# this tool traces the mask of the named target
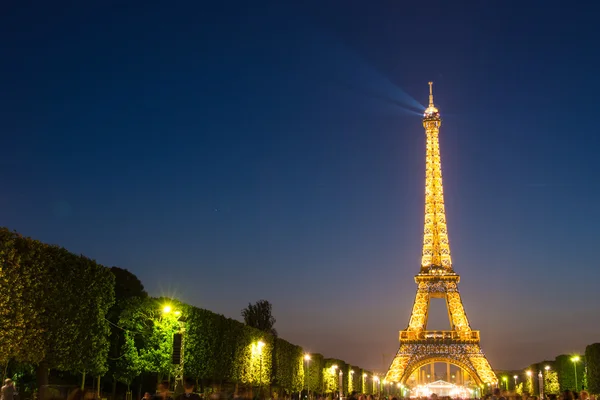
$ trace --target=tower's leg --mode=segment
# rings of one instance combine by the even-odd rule
[[[431,373],[431,378],[430,382],[436,381],[435,380],[435,363],[432,362],[430,365],[430,371],[431,369],[430,375]]]
[[[446,365],[447,369],[446,374],[446,379],[448,382],[452,382],[451,378],[450,363],[447,363]]]

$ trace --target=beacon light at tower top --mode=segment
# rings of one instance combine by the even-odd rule
[[[439,110],[434,106],[432,88],[433,82],[429,82],[429,104],[425,111],[424,112],[424,118],[439,118]]]

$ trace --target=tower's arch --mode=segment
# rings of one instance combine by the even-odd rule
[[[432,356],[427,356],[407,366],[406,371],[405,380],[399,383],[408,384],[408,380],[415,372],[419,370],[423,367],[433,363],[437,363],[450,364],[455,366],[466,372],[473,381],[477,386],[481,386],[483,383],[476,373],[471,367],[468,363],[463,362],[456,359],[443,356]]]

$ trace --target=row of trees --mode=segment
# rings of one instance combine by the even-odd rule
[[[577,391],[586,390],[595,394],[600,394],[600,343],[595,343],[587,346],[584,355],[559,355],[553,360],[545,361],[533,364],[522,370],[516,371],[507,371],[499,372],[500,384],[503,388],[514,390],[519,394],[528,393],[539,396],[541,385],[545,394],[557,394],[565,390]]]
[[[5,228],[0,228],[0,359],[5,375],[19,375],[21,388],[29,375],[33,375],[41,398],[47,398],[49,383],[73,384],[77,378],[81,384],[99,382],[105,391],[117,392],[133,384],[148,389],[159,380],[171,379],[179,372],[172,362],[173,338],[176,332],[184,331],[184,354],[183,373],[206,388],[228,385],[237,391],[272,388],[280,392],[295,392],[308,389],[312,392],[334,392],[340,389],[340,371],[343,391],[373,392],[372,373],[339,360],[329,359],[320,354],[311,354],[308,360],[302,348],[276,336],[268,302],[261,301],[242,311],[246,324],[175,300],[150,298],[138,278],[126,270],[115,267],[107,268],[86,257],[73,254],[65,249],[24,237]]]
[[[204,309],[167,299],[146,298],[132,303],[123,312],[118,324],[125,338],[119,360],[116,376],[119,381],[129,384],[142,373],[155,374],[159,380],[176,374],[178,366],[171,363],[173,333],[184,327],[184,353],[183,372],[185,376],[196,380],[200,387],[234,384],[237,390],[245,390],[274,388],[282,394],[309,390],[314,392],[327,393],[339,391],[340,375],[343,392],[358,391],[370,393],[372,389],[372,373],[338,359],[328,359],[319,353],[307,354],[302,348],[274,335],[271,326],[258,329]]]
[[[48,370],[71,371],[84,374],[104,375],[107,371],[107,360],[109,344],[109,327],[105,317],[114,302],[115,277],[110,270],[85,257],[73,254],[63,248],[42,243],[2,228],[0,232],[0,337],[0,362],[7,371],[10,360],[36,366],[38,386],[43,389],[48,385]]]

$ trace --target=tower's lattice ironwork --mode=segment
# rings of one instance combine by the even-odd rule
[[[480,347],[479,331],[471,330],[458,289],[460,277],[454,272],[451,259],[445,213],[439,143],[440,114],[433,101],[432,82],[429,82],[429,107],[424,111],[423,122],[426,138],[425,214],[422,257],[420,271],[415,277],[417,292],[411,315],[407,329],[400,332],[400,347],[385,377],[388,382],[406,383],[412,372],[424,365],[436,362],[442,362],[455,364],[470,375],[478,385],[488,384],[493,385],[497,384],[497,378]],[[428,312],[431,298],[445,298],[450,324],[450,331],[427,331]]]

